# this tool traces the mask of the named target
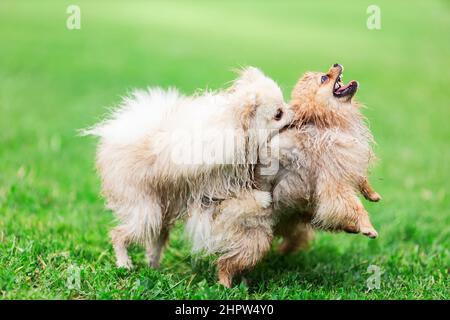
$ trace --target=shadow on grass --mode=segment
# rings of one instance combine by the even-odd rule
[[[375,255],[379,256],[379,249],[376,243],[364,247],[364,252],[360,251],[363,247],[358,245],[347,247],[343,250],[338,244],[326,241],[313,242],[311,249],[284,256],[279,254],[274,246],[271,251],[253,270],[245,272],[241,275],[236,277],[234,284],[238,286],[243,282],[249,294],[263,294],[273,291],[274,288],[299,289],[307,293],[311,290],[320,288],[326,291],[338,291],[344,289],[359,290],[365,290],[366,279],[370,275],[366,273],[369,263],[369,256]],[[214,288],[222,292],[221,288],[217,283],[217,274],[215,261],[217,257],[213,256],[206,257],[191,255],[189,249],[181,242],[170,245],[162,261],[161,269],[155,272],[148,269],[143,248],[132,246],[130,251],[136,268],[142,277],[148,277],[156,281],[163,279],[171,279],[175,282],[181,281],[182,285],[192,288],[198,285]],[[163,275],[160,279],[158,274]]]
[[[270,287],[321,287],[329,290],[334,288],[337,289],[345,286],[358,287],[363,288],[366,276],[364,274],[369,263],[358,257],[361,255],[356,249],[348,250],[344,253],[340,253],[335,246],[329,245],[322,245],[303,252],[299,252],[285,256],[281,255],[274,249],[252,270],[243,273],[235,279],[234,285],[238,285],[243,281],[248,287],[249,293],[265,292],[270,290]],[[213,285],[217,283],[217,277],[215,264],[213,259],[209,258],[205,259],[196,258],[191,260],[191,269],[196,275],[197,282],[206,279],[209,285]]]
[[[272,286],[296,286],[309,287],[313,285],[315,287],[326,287],[327,289],[338,288],[342,288],[343,283],[349,283],[349,279],[359,278],[360,272],[359,268],[360,264],[355,265],[355,261],[350,262],[356,252],[349,252],[344,255],[339,254],[333,247],[323,247],[319,250],[296,253],[288,256],[283,256],[273,250],[253,271],[245,273],[249,280],[249,292],[266,291]]]

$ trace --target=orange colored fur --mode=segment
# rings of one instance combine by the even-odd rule
[[[262,190],[271,190],[273,206],[269,208],[260,208],[255,202],[245,198],[236,198],[225,200],[216,208],[213,216],[218,216],[223,221],[242,221],[234,224],[232,242],[240,244],[228,252],[226,258],[222,257],[218,262],[219,282],[229,287],[234,275],[243,270],[251,268],[264,257],[274,236],[281,236],[283,241],[278,249],[280,253],[286,254],[307,247],[314,235],[314,228],[331,231],[345,231],[351,233],[360,233],[374,239],[378,235],[371,223],[367,212],[357,195],[360,191],[369,201],[379,201],[380,197],[370,185],[367,179],[368,169],[374,158],[372,148],[373,138],[359,109],[360,105],[352,100],[359,84],[352,82],[345,86],[338,80],[339,86],[349,89],[348,94],[336,95],[336,81],[342,73],[342,66],[335,65],[326,73],[308,72],[298,82],[292,92],[291,107],[295,115],[293,124],[271,140],[270,145],[272,150],[279,151],[268,156],[281,164],[281,168],[274,176],[262,175],[258,166],[256,173],[258,187]],[[325,81],[320,80],[326,75]]]

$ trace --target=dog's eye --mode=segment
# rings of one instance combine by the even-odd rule
[[[327,75],[323,75],[321,78],[321,83],[323,83],[327,81],[328,80],[328,76]]]
[[[276,115],[275,113],[274,119],[277,121],[281,120],[281,119],[283,115],[283,113],[282,109],[278,109]]]

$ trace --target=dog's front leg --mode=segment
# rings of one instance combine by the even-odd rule
[[[359,186],[359,190],[361,193],[365,198],[366,199],[372,202],[377,202],[381,200],[381,196],[373,189],[369,182],[367,178],[363,178]]]

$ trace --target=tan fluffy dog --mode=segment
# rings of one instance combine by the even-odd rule
[[[273,138],[270,143],[272,154],[261,162],[280,161],[281,169],[274,175],[257,175],[259,187],[264,190],[272,189],[273,195],[273,208],[262,208],[248,196],[226,200],[209,212],[195,212],[191,215],[197,219],[207,220],[213,235],[216,229],[227,229],[221,233],[229,236],[219,241],[219,249],[227,253],[219,259],[219,281],[226,286],[231,286],[233,276],[240,271],[253,267],[265,254],[270,248],[274,233],[285,238],[279,249],[284,254],[306,246],[313,235],[313,228],[334,231],[342,230],[353,233],[361,233],[373,239],[377,234],[370,221],[367,213],[357,195],[359,191],[370,201],[377,201],[381,198],[370,186],[366,178],[369,166],[374,159],[372,150],[373,138],[360,111],[360,106],[352,100],[358,88],[357,82],[353,81],[346,85],[341,82],[342,66],[335,64],[327,73],[317,72],[308,72],[299,80],[292,93],[291,106],[295,114],[293,125]],[[264,165],[260,165],[257,169],[258,173]],[[234,247],[230,244],[240,244]]]
[[[368,215],[357,195],[358,191],[371,201],[379,201],[380,197],[370,186],[366,177],[370,165],[374,159],[372,148],[373,138],[360,111],[360,105],[352,100],[358,88],[358,82],[352,81],[345,86],[341,81],[343,67],[336,63],[327,73],[315,72],[308,72],[299,80],[292,93],[291,106],[295,114],[294,127],[283,132],[273,141],[273,148],[279,149],[280,161],[284,167],[283,171],[278,173],[273,191],[274,206],[281,212],[294,210],[299,214],[298,220],[309,221],[314,227],[332,231],[344,230],[348,232],[361,233],[372,238],[376,237],[377,233],[370,222]],[[304,242],[304,237],[298,235],[292,219],[287,214],[289,227],[283,232],[283,228],[277,228],[288,238],[282,248],[295,248],[295,238],[299,237],[299,243]],[[299,228],[304,228],[301,222]]]

